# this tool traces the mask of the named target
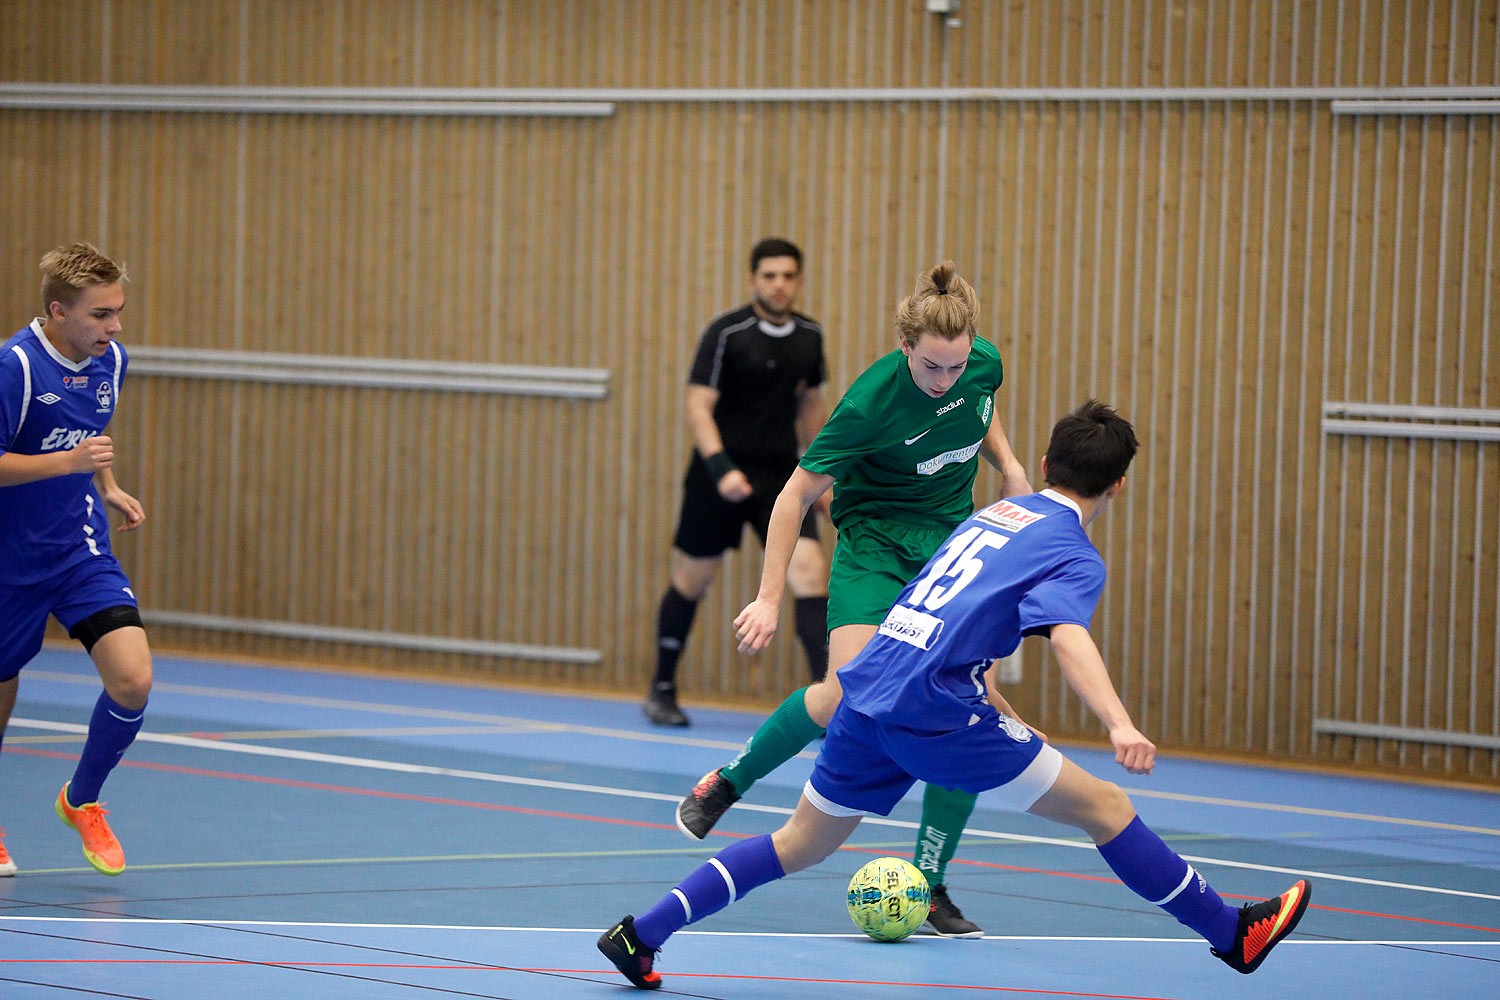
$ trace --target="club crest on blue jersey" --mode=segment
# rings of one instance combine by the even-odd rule
[[[1028,742],[1032,739],[1032,732],[1028,727],[1019,721],[1010,717],[1003,713],[998,713],[998,724],[1013,740],[1023,743]]]
[[[111,385],[108,380],[102,380],[96,391],[96,398],[99,404],[100,412],[111,410],[113,394]]]

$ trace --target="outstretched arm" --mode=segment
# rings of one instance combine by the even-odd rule
[[[1014,454],[998,415],[998,402],[995,413],[979,451],[988,463],[1002,474],[1002,497],[1020,496],[1033,492],[1024,468]]]
[[[1050,637],[1054,653],[1067,681],[1106,727],[1115,750],[1116,761],[1132,773],[1150,773],[1154,765],[1155,745],[1135,728],[1113,685],[1099,651],[1087,629],[1077,624],[1061,624],[1053,626]]]
[[[736,617],[734,621],[741,652],[757,652],[768,645],[778,626],[780,603],[793,550],[797,540],[801,523],[812,503],[835,482],[831,476],[813,473],[799,466],[793,472],[774,504],[766,537],[763,572],[757,598]]]
[[[803,388],[799,393],[796,422],[799,445],[803,451],[811,443],[826,422],[826,414],[821,387]],[[831,518],[831,491],[826,491],[817,498],[814,504],[815,509],[825,518]]]

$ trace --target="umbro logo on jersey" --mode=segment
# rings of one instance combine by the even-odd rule
[[[909,446],[913,444],[918,440],[930,432],[931,428],[930,428],[915,436],[905,440],[904,443]]]
[[[36,397],[38,401],[44,404],[51,405],[61,400],[61,397],[49,392]]]

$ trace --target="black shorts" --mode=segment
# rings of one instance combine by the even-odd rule
[[[744,525],[748,522],[764,544],[773,507],[795,465],[775,470],[744,470],[754,492],[746,500],[732,503],[723,498],[700,460],[695,455],[685,475],[683,499],[673,545],[692,558],[711,558],[721,555],[725,550],[739,547]],[[818,540],[815,514],[810,509],[800,526],[800,537]]]

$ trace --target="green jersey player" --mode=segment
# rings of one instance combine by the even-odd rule
[[[763,724],[734,762],[705,776],[678,807],[678,828],[702,840],[721,815],[757,780],[796,754],[821,733],[842,697],[836,671],[855,656],[875,634],[895,598],[973,508],[972,492],[980,455],[1003,474],[1003,497],[1033,492],[997,417],[994,396],[1004,376],[997,348],[977,336],[978,301],[972,288],[947,260],[921,276],[914,292],[899,303],[894,322],[901,346],[856,378],[789,478],[774,507],[765,546],[765,561],[758,597],[734,620],[742,652],[763,650],[776,631],[786,572],[802,518],[818,498],[833,486],[832,518],[839,532],[828,588],[829,668],[826,679],[791,694]],[[951,901],[942,879],[976,799],[970,793],[928,786],[915,859],[933,887],[932,928],[944,936],[979,937],[983,930],[964,918]],[[1016,716],[990,684],[990,695],[1003,712]]]

